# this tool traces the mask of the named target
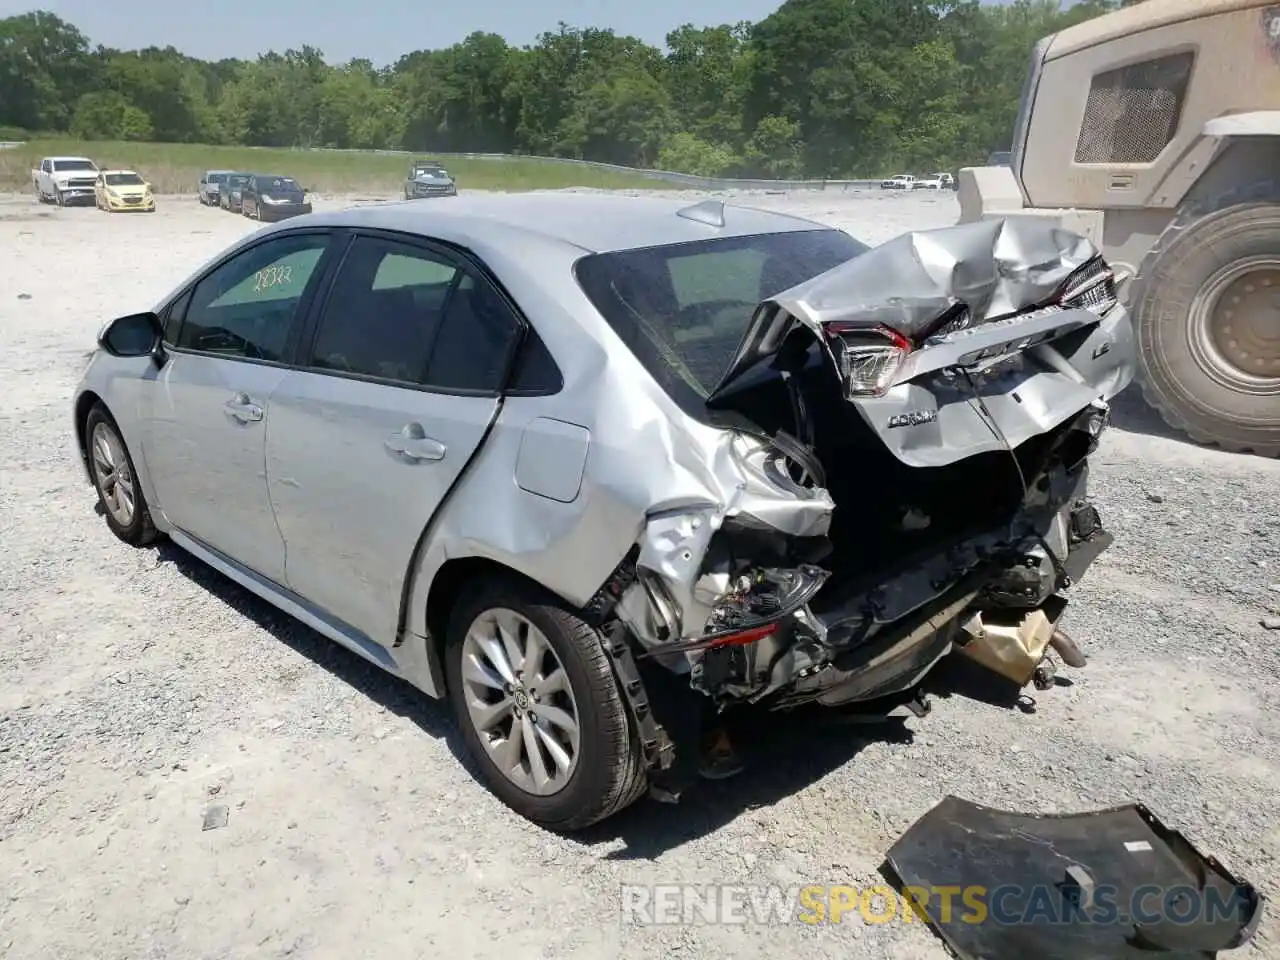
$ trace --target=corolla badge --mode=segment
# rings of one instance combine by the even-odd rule
[[[895,415],[889,418],[886,428],[891,429],[912,426],[917,426],[937,421],[937,410],[919,410]]]

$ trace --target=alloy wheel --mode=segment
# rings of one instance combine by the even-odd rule
[[[106,422],[100,422],[94,427],[91,446],[93,470],[106,508],[121,527],[128,527],[133,521],[136,505],[134,490],[134,480],[122,442],[117,433]]]
[[[545,634],[527,618],[510,609],[492,608],[478,615],[468,629],[462,644],[462,676],[467,716],[490,759],[508,780],[527,793],[543,797],[554,794],[566,787],[577,767],[580,750],[580,730],[578,709],[568,674]]]

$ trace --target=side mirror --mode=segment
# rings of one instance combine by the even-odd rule
[[[163,327],[158,316],[150,311],[120,317],[108,324],[99,337],[99,346],[111,356],[122,358],[152,356],[159,362],[163,356],[162,345]]]

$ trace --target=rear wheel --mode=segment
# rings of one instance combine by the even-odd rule
[[[548,829],[565,832],[580,829],[616,813],[641,797],[647,785],[640,748],[609,658],[596,631],[543,592],[512,578],[489,581],[461,598],[452,613],[445,658],[450,699],[469,750],[490,790],[515,812]]]
[[[1230,451],[1280,457],[1280,182],[1264,182],[1181,212],[1141,265],[1130,299],[1138,338],[1138,377],[1145,397],[1169,424],[1199,442],[1215,444]]]
[[[147,546],[158,537],[131,458],[117,425],[101,404],[96,404],[87,415],[84,431],[91,474],[108,527],[120,540],[137,547]]]

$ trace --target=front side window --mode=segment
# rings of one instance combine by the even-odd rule
[[[226,357],[282,362],[300,317],[301,304],[313,280],[317,277],[320,261],[330,242],[327,234],[304,234],[280,237],[255,246],[217,268],[194,287],[178,337],[177,347]]]
[[[578,282],[596,308],[654,378],[678,400],[696,407],[711,394],[731,364],[758,303],[864,253],[869,248],[840,230],[819,229],[700,241],[588,255],[574,265]]]

